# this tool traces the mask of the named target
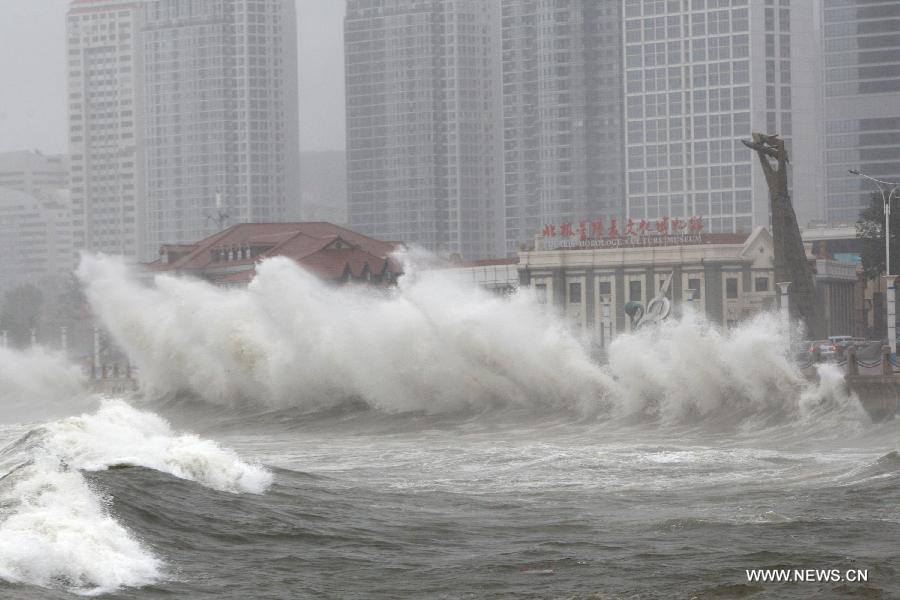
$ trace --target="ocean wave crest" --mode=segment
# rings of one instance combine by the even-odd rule
[[[10,582],[61,588],[80,594],[108,593],[120,588],[146,585],[162,577],[163,562],[108,512],[106,499],[91,487],[81,472],[125,466],[144,466],[226,492],[263,493],[272,481],[272,475],[262,467],[245,463],[232,451],[191,434],[176,434],[164,419],[152,413],[137,410],[121,400],[107,399],[95,413],[71,417],[41,426],[3,450],[0,493],[0,578]]]

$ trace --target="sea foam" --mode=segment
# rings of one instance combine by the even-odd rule
[[[222,491],[261,493],[271,484],[272,475],[262,467],[245,463],[232,451],[191,434],[176,434],[165,420],[151,413],[138,410],[121,400],[107,399],[95,413],[71,417],[39,427],[3,451],[0,493],[0,578],[10,582],[61,588],[80,594],[107,593],[123,587],[146,585],[163,577],[163,561],[108,512],[106,499],[93,490],[81,472],[104,470],[113,466],[131,465],[151,468]]]

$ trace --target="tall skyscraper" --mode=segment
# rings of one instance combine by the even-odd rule
[[[6,187],[23,191],[30,194],[34,194],[40,191],[69,189],[69,160],[67,155],[46,155],[36,151],[16,151],[11,152],[0,153],[0,187]]]
[[[781,134],[792,153],[792,195],[801,225],[814,215],[822,194],[822,160],[819,127],[821,108],[817,85],[817,20],[815,0],[676,0],[672,1],[624,0],[624,41],[627,155],[627,216],[650,219],[704,215],[707,229],[714,232],[749,231],[755,226],[769,224],[767,187],[755,156],[737,141],[755,131]]]
[[[146,156],[146,241],[142,257],[155,258],[161,244],[193,242],[210,234],[226,223],[219,215],[227,215],[227,223],[283,221],[299,217],[299,144],[296,22],[294,0],[147,0],[141,43],[143,58],[146,116],[143,132]]]
[[[499,3],[480,0],[348,0],[345,24],[345,66],[347,110],[348,209],[350,227],[372,237],[417,244],[443,255],[459,254],[466,258],[494,257],[505,253],[502,193],[502,133],[501,129]]]
[[[833,223],[854,223],[875,189],[873,183],[847,173],[848,169],[858,169],[873,177],[900,182],[900,3],[895,0],[824,0],[825,132],[827,175],[827,220]]]
[[[67,16],[67,52],[69,135],[74,242],[76,249],[123,255],[133,260],[137,258],[140,244],[140,212],[142,207],[141,174],[142,156],[139,141],[142,113],[141,64],[136,47],[141,27],[142,3],[134,0],[71,0]]]
[[[40,284],[62,281],[71,274],[73,267],[73,249],[71,209],[68,190],[57,188],[41,188],[30,192],[0,186],[0,262],[0,293],[25,283]]]
[[[604,216],[619,217],[624,211],[621,39],[622,15],[621,3],[590,0],[502,0],[505,190],[507,253],[514,253],[520,243],[531,241],[545,223],[571,222]]]
[[[0,290],[6,290],[22,283],[40,283],[50,279],[60,280],[71,272],[74,262],[74,251],[72,236],[72,214],[69,187],[69,170],[68,157],[64,155],[45,155],[36,151],[0,152]]]

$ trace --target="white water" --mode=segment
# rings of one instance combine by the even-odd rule
[[[748,444],[825,431],[838,436],[866,421],[856,399],[844,394],[839,371],[825,366],[817,384],[808,383],[791,363],[787,336],[776,319],[766,315],[725,333],[693,315],[635,335],[619,336],[612,346],[609,366],[597,365],[565,324],[526,293],[500,299],[437,272],[417,272],[412,264],[396,289],[383,291],[325,285],[287,260],[273,259],[258,266],[259,277],[245,290],[224,290],[199,281],[160,276],[151,287],[141,284],[115,259],[87,257],[78,271],[93,309],[139,370],[148,394],[185,391],[214,403],[260,403],[275,407],[321,408],[355,397],[384,412],[423,411],[434,413],[519,408],[541,415],[566,415],[579,421],[571,435],[599,441],[619,426],[651,438],[668,427],[723,425]],[[0,538],[0,579],[92,594],[143,585],[165,577],[163,560],[107,513],[106,500],[91,489],[81,472],[123,465],[145,466],[225,492],[263,493],[271,483],[271,474],[208,440],[175,432],[161,417],[109,399],[95,412],[40,426],[28,440],[0,455]],[[8,369],[0,372],[0,402],[5,406],[66,404],[82,385],[75,369],[46,353],[6,354]],[[565,465],[573,452],[586,460],[583,477],[599,478],[595,459],[609,450],[591,446],[589,452],[558,450]],[[364,468],[361,478],[391,465],[356,463],[351,451],[347,460]],[[464,460],[461,477],[483,469]],[[316,461],[305,445],[298,466]],[[323,457],[334,453],[333,439],[323,442]],[[523,433],[530,449],[536,429]],[[488,462],[506,460],[484,451]],[[424,441],[413,435],[413,447]]]
[[[273,476],[263,468],[243,462],[235,453],[191,434],[177,435],[163,419],[151,413],[140,411],[119,400],[105,400],[96,413],[67,418],[38,428],[28,438],[7,450],[0,466],[0,512],[0,577],[10,582],[64,588],[77,593],[94,594],[110,592],[121,587],[145,585],[162,577],[163,566],[160,559],[107,513],[105,500],[88,485],[81,471],[96,471],[123,465],[148,467],[222,491],[261,493],[270,485]]]
[[[122,526],[107,514],[103,498],[96,496],[80,472],[63,470],[53,458],[41,457],[7,477],[12,480],[3,486],[0,496],[5,508],[0,514],[0,576],[5,581],[49,587],[61,587],[77,593],[94,594],[110,592],[123,586],[142,586],[160,578],[161,562]]]
[[[72,404],[83,397],[84,376],[78,367],[70,363],[62,356],[45,350],[39,347],[23,351],[0,347],[0,423],[11,423],[57,415],[61,412],[71,414]]]
[[[186,391],[215,403],[263,402],[275,407],[296,406],[315,409],[356,397],[386,413],[416,410],[433,413],[515,407],[592,416],[638,418],[670,423],[722,418],[724,412],[737,421],[765,412],[798,419],[824,404],[857,412],[857,404],[826,376],[817,388],[808,383],[790,360],[788,338],[776,319],[768,314],[725,333],[693,314],[636,335],[619,336],[612,345],[609,366],[597,365],[564,323],[525,291],[510,298],[499,298],[438,271],[420,271],[408,261],[397,289],[382,291],[323,283],[288,259],[274,258],[257,265],[258,275],[246,290],[226,290],[195,279],[157,276],[153,286],[141,285],[120,261],[104,257],[85,257],[78,271],[93,309],[139,369],[145,387],[162,393]]]

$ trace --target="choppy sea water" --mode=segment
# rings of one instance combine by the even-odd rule
[[[0,352],[0,598],[44,599],[94,595],[112,598],[900,598],[900,423],[872,423],[831,366],[822,367],[817,381],[806,381],[790,360],[789,334],[767,316],[725,333],[689,314],[655,330],[617,338],[606,365],[598,365],[556,318],[525,297],[498,300],[446,281],[421,279],[385,294],[327,289],[286,263],[264,264],[248,291],[222,291],[198,282],[160,278],[152,289],[131,281],[120,266],[99,261],[81,270],[93,308],[141,371],[144,393],[126,398],[100,398],[84,393],[78,371],[50,352]],[[747,581],[747,569],[865,570],[868,582],[759,583]]]
[[[204,435],[183,437],[156,417],[117,400],[107,400],[97,412],[38,430],[5,429],[7,463],[43,454],[48,447],[69,466],[24,463],[0,480],[4,520],[0,532],[0,598],[68,598],[73,593],[106,593],[115,598],[819,598],[826,597],[893,598],[900,593],[900,459],[894,451],[899,433],[896,424],[868,425],[848,437],[778,425],[765,431],[714,433],[693,426],[652,430],[645,425],[602,425],[550,420],[499,424],[483,418],[454,423],[422,415],[390,418],[363,412],[298,417],[290,414],[254,415],[251,424],[220,416],[206,426],[196,420],[196,405],[189,419]],[[866,569],[868,583],[749,583],[744,570],[766,568]]]

